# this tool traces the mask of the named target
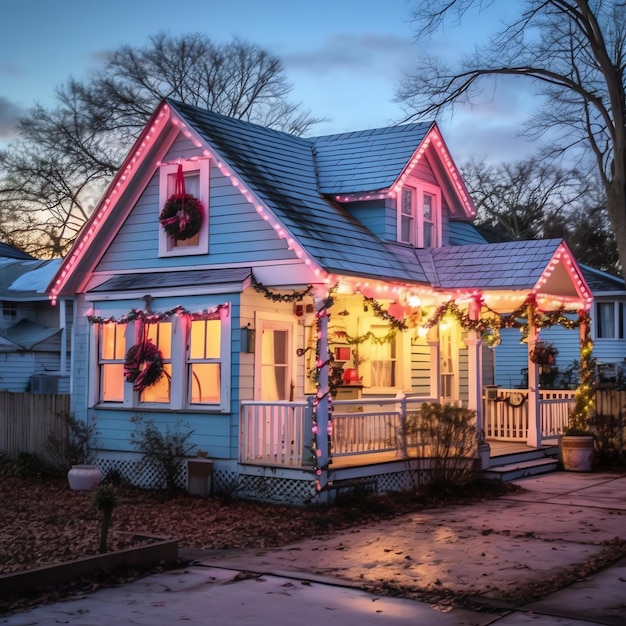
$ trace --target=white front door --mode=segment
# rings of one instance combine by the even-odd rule
[[[292,363],[295,357],[293,353],[293,322],[282,320],[257,318],[255,380],[255,399],[268,401],[281,400],[288,401],[293,399],[294,390],[293,371]]]

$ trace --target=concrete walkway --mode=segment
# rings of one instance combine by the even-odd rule
[[[626,476],[611,474],[585,474],[559,472],[517,481],[527,492],[484,503],[429,510],[343,532],[321,539],[312,538],[289,546],[261,551],[195,553],[195,564],[183,570],[168,572],[68,601],[40,607],[24,613],[0,617],[0,625],[69,624],[73,626],[113,624],[164,625],[174,623],[271,626],[324,622],[340,626],[396,625],[400,624],[478,626],[496,624],[500,626],[626,624],[626,558],[595,574],[586,575],[585,563],[610,559],[619,541],[626,541]],[[410,598],[398,599],[365,592],[359,589],[381,590],[389,586],[405,589]],[[446,593],[467,598],[474,610],[453,608],[445,601]],[[574,572],[578,581],[558,591],[567,572]],[[532,602],[522,600],[540,596],[544,599]]]

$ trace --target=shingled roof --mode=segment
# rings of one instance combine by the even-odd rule
[[[315,158],[316,140],[305,139],[180,103],[168,101],[173,110],[200,135],[221,157],[243,182],[251,188],[298,241],[328,272],[352,275],[368,275],[376,278],[400,281],[425,281],[426,277],[419,266],[407,268],[376,236],[340,206],[322,195],[318,186]],[[323,154],[328,167],[331,161],[338,159],[337,152],[325,147],[316,149]],[[392,176],[390,167],[385,176],[377,180],[376,185]],[[406,162],[401,167],[399,161],[394,165],[399,175]],[[321,143],[326,144],[329,138]]]

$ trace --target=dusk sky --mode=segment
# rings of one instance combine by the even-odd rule
[[[49,107],[54,104],[54,89],[71,77],[83,79],[102,62],[104,54],[125,44],[143,46],[150,36],[164,30],[173,36],[201,31],[220,44],[238,37],[260,45],[281,58],[293,87],[292,98],[315,116],[328,118],[328,122],[315,126],[311,134],[324,134],[384,126],[403,120],[403,111],[393,100],[398,82],[423,49],[452,56],[471,49],[497,27],[501,2],[491,10],[489,20],[474,15],[461,29],[451,29],[429,41],[416,42],[414,28],[410,21],[410,9],[423,0],[317,0],[314,4],[295,0],[207,0],[183,4],[158,0],[28,0],[4,5],[0,31],[0,141],[5,143],[15,136],[16,123],[21,113],[37,102]],[[472,157],[508,162],[534,152],[534,146],[516,136],[520,124],[534,105],[520,84],[481,107],[437,120],[455,160],[460,163]]]

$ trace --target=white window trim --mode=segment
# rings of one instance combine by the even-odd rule
[[[411,371],[411,367],[409,363],[411,353],[410,338],[408,333],[398,330],[396,334],[396,385],[392,387],[371,387],[371,381],[370,370],[368,364],[369,356],[361,354],[360,356],[365,356],[368,360],[364,363],[364,367],[359,366],[359,374],[362,378],[363,386],[367,389],[367,393],[372,395],[381,394],[397,393],[399,391],[409,392],[411,388],[411,383],[410,379]],[[379,318],[369,317],[359,319],[359,331],[365,334],[371,332],[372,326],[382,326],[386,323]],[[361,350],[369,349],[371,342],[365,342],[362,346]],[[390,325],[388,330],[391,331]]]
[[[435,204],[433,211],[434,241],[430,247],[440,247],[442,239],[442,211],[441,192],[440,188],[429,183],[418,181],[411,181],[403,187],[412,190],[412,215],[413,227],[410,236],[410,241],[406,242],[401,239],[402,213],[402,188],[399,192],[397,196],[397,241],[401,243],[409,243],[417,248],[424,248],[424,227],[423,198],[425,193],[434,196]]]
[[[207,157],[196,161],[184,160],[182,164],[183,173],[198,172],[199,176],[199,199],[204,209],[205,213],[199,234],[199,242],[197,246],[172,247],[172,240],[159,224],[159,257],[166,257],[185,256],[201,254],[207,254],[209,249],[209,194],[210,162]],[[175,176],[178,169],[178,163],[161,165],[159,172],[159,215],[169,196],[168,182],[171,176]]]
[[[593,307],[593,337],[594,341],[606,342],[625,341],[626,339],[626,329],[624,329],[624,338],[619,337],[620,327],[619,306],[622,305],[622,307],[624,318],[626,318],[626,301],[609,299],[611,300],[595,300]],[[597,305],[599,304],[605,305],[609,304],[613,304],[613,316],[614,332],[613,337],[598,337],[598,324]]]
[[[139,401],[140,392],[134,391],[132,383],[124,381],[124,397],[122,402],[101,402],[100,397],[99,329],[99,324],[93,324],[90,335],[90,354],[94,356],[90,361],[90,366],[88,374],[89,387],[92,391],[89,397],[89,407],[104,408],[152,409],[184,411],[192,413],[200,411],[229,412],[231,396],[231,331],[232,319],[229,312],[231,307],[224,307],[220,310],[221,332],[221,345],[220,349],[221,375],[220,403],[193,404],[188,400],[187,385],[187,360],[188,326],[184,317],[173,316],[170,320],[172,327],[172,377],[169,403],[151,403]],[[128,322],[126,329],[126,341],[125,352],[139,340],[140,322]]]

